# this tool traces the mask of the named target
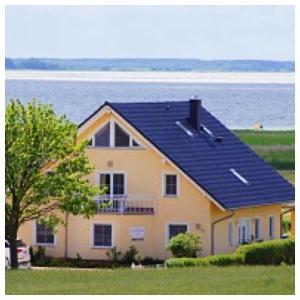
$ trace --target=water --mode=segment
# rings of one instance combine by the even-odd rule
[[[202,82],[204,77],[190,78],[185,75],[184,79],[181,74],[166,79],[161,76],[146,75],[151,79],[144,80],[145,77],[134,77],[134,72],[130,72],[120,81],[115,73],[110,77],[98,77],[94,80],[88,76],[84,75],[74,78],[69,75],[61,76],[55,76],[50,71],[51,77],[34,77],[32,72],[27,72],[26,76],[21,77],[7,75],[6,86],[6,103],[11,98],[18,98],[25,103],[32,98],[36,98],[44,103],[52,104],[57,114],[65,113],[69,118],[77,123],[81,122],[94,111],[106,100],[114,102],[175,101],[186,100],[197,94],[203,101],[203,105],[226,125],[231,128],[252,128],[254,124],[259,123],[263,124],[264,128],[273,129],[294,129],[294,105],[295,93],[293,80],[287,79],[281,75],[276,79],[264,76],[256,77],[248,73],[243,75],[248,81],[231,74],[228,78],[226,74],[208,77],[213,83]],[[219,78],[216,84],[214,78]],[[256,81],[269,83],[254,83]],[[39,81],[35,78],[44,78]]]

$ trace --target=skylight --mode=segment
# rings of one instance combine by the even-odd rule
[[[232,168],[228,170],[242,182],[247,185],[249,185],[249,183],[242,175],[238,173],[235,169]]]
[[[211,136],[213,136],[213,134],[206,126],[202,125],[202,130],[206,133]]]
[[[183,125],[182,126],[181,122],[177,121],[174,123],[177,125],[186,132],[189,136],[193,137],[194,135],[192,132]]]

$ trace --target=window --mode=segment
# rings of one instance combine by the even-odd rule
[[[52,229],[47,226],[46,224],[42,224],[36,223],[36,244],[54,244],[54,235]]]
[[[105,187],[105,194],[108,195],[124,195],[126,192],[125,178],[125,174],[123,173],[100,173],[99,180],[100,180],[99,185],[101,189]]]
[[[124,195],[125,193],[125,182],[124,174],[113,174],[113,194],[116,195]]]
[[[99,247],[108,248],[112,247],[112,225],[110,224],[93,224],[93,247]]]
[[[175,174],[165,174],[164,187],[164,196],[177,196],[177,175]]]
[[[228,242],[229,246],[232,246],[233,244],[233,225],[230,221],[228,224]]]
[[[261,222],[260,218],[255,218],[254,225],[254,236],[255,240],[260,240],[261,238]]]
[[[115,124],[115,147],[129,147],[130,145],[130,138],[129,136],[119,125]]]
[[[110,146],[110,123],[108,123],[99,130],[95,135],[94,140],[95,138],[94,144],[95,142],[95,146],[108,147]]]
[[[135,147],[140,147],[140,146],[133,138],[132,140],[132,146]]]
[[[250,241],[250,232],[249,227],[250,229],[249,223],[249,219],[242,219],[240,220],[239,231],[239,243],[242,244]]]
[[[269,219],[269,237],[270,239],[274,239],[275,237],[275,218],[274,216],[270,216]]]
[[[169,241],[172,237],[176,236],[181,233],[186,233],[188,230],[188,226],[185,224],[169,224],[169,232],[168,237]]]
[[[105,194],[109,195],[110,193],[110,182],[111,182],[110,178],[110,174],[101,173],[100,176],[100,184],[99,184],[101,191],[102,189],[104,190],[104,194]]]

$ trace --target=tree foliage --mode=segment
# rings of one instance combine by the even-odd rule
[[[30,101],[27,105],[23,105],[19,100],[11,100],[6,108],[5,125],[5,177],[6,199],[5,212],[7,233],[11,243],[16,239],[18,229],[24,222],[32,220],[45,220],[52,225],[60,220],[57,213],[58,211],[71,213],[75,215],[83,215],[87,217],[95,213],[96,207],[93,197],[100,192],[98,188],[90,185],[85,178],[93,169],[85,153],[86,142],[76,143],[77,127],[64,116],[55,116],[52,106],[40,104],[35,100]],[[15,263],[11,256],[11,264]]]

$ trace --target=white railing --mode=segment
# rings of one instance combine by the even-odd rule
[[[153,195],[144,195],[146,194],[140,195],[135,194],[133,195],[101,195],[96,197],[95,201],[98,205],[97,213],[107,213],[128,214],[155,214],[155,205],[156,197]]]

